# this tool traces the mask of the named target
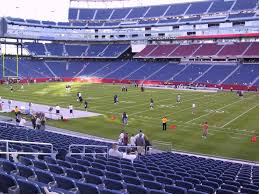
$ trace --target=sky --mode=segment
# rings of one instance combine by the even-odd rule
[[[68,21],[68,13],[69,7],[80,7],[103,8],[124,7],[135,6],[133,5],[143,6],[147,4],[149,5],[160,4],[162,3],[165,4],[184,2],[197,1],[202,1],[200,0],[161,0],[163,1],[155,0],[128,0],[121,2],[111,1],[107,3],[99,2],[87,2],[87,1],[79,3],[73,0],[70,5],[70,0],[7,0],[9,3],[2,3],[0,7],[0,16],[8,16],[26,19],[46,20],[53,21]]]

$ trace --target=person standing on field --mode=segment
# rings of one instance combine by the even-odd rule
[[[208,123],[207,121],[205,122],[204,122],[203,126],[202,124],[203,132],[202,138],[205,138],[206,139],[208,135],[208,126],[209,128]]]
[[[162,124],[163,130],[167,131],[166,130],[167,128],[167,124],[168,120],[166,116],[165,115],[162,119]]]

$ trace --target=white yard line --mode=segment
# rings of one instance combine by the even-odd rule
[[[250,111],[257,107],[258,105],[259,107],[259,104],[258,104],[254,106],[249,109],[238,116],[226,123],[219,128],[222,128],[228,125],[236,120],[246,114]]]
[[[242,99],[235,101],[222,107],[218,109],[215,110],[218,111],[230,106],[239,102],[242,101],[247,100],[245,99]],[[189,123],[193,121],[203,117],[211,114],[215,112],[210,112],[205,114],[204,114],[200,116],[186,122],[187,123]],[[252,97],[254,97],[253,95]],[[249,98],[251,98],[250,96]]]

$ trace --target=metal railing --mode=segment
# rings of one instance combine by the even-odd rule
[[[94,155],[92,156],[99,155],[106,155],[107,159],[108,157],[108,148],[109,150],[108,146],[94,145],[90,145],[76,144],[72,144],[69,146],[69,150],[67,155],[69,156],[76,155]],[[95,149],[96,148],[100,148],[106,151],[107,152],[86,152],[86,148],[91,148]],[[73,152],[72,148],[77,148],[75,147],[79,148],[83,148],[82,152]]]
[[[54,150],[54,148],[52,144],[50,143],[34,142],[22,141],[6,140],[0,140],[0,143],[5,143],[6,149],[6,151],[0,151],[0,154],[5,154],[7,159],[9,160],[9,155],[12,154],[13,154],[13,156],[21,154],[24,155],[50,155],[52,158],[55,155]],[[39,152],[31,152],[15,151],[9,151],[10,146],[10,142],[12,144],[24,144],[41,145],[50,146],[51,150],[51,152],[50,153],[46,152],[47,153]]]
[[[154,150],[167,151],[171,151],[173,146],[172,147],[172,143],[168,142],[159,141],[157,140],[153,140],[152,142],[152,146],[153,150],[156,149]]]

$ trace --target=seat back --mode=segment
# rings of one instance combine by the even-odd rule
[[[32,182],[30,182],[26,180],[22,179],[18,179],[17,181],[19,185],[20,192],[26,194],[24,193],[29,194],[41,194],[41,191],[38,185]]]

